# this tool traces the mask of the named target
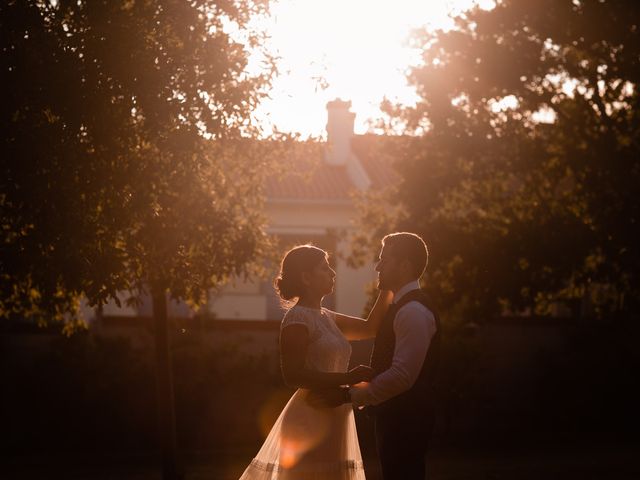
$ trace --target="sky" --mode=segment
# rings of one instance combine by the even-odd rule
[[[490,0],[275,0],[272,5],[270,18],[264,21],[270,36],[267,46],[271,52],[279,56],[280,75],[274,80],[269,98],[262,103],[256,113],[267,134],[275,129],[280,131],[299,133],[303,136],[324,136],[326,123],[326,102],[338,98],[352,101],[351,111],[356,112],[355,131],[358,135],[373,130],[371,120],[381,116],[378,106],[385,97],[395,102],[410,104],[415,101],[415,92],[406,83],[406,70],[420,61],[420,53],[407,44],[412,29],[423,27],[434,29],[452,27],[452,17],[477,3],[483,8],[491,8],[495,3]]]

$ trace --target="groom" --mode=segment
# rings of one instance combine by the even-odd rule
[[[343,391],[343,399],[352,402],[355,407],[368,409],[374,418],[376,443],[384,480],[423,480],[425,476],[425,457],[429,438],[434,425],[433,386],[440,342],[439,322],[419,284],[419,280],[424,272],[428,261],[428,251],[423,239],[414,233],[400,232],[385,236],[376,269],[378,273],[378,289],[383,290],[392,290],[394,297],[375,339],[371,360],[371,366],[375,375],[370,383],[361,383]]]

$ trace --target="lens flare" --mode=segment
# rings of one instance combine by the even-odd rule
[[[308,454],[324,441],[332,428],[332,417],[330,409],[311,407],[305,400],[291,404],[283,418],[280,451],[280,465],[286,469],[291,469],[299,462],[301,458]],[[299,392],[305,397],[308,392]]]

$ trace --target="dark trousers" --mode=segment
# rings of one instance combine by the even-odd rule
[[[388,413],[380,413],[375,416],[375,427],[376,445],[381,465],[384,480],[424,480],[426,475],[425,457],[427,450],[428,441],[434,426],[434,416],[423,412],[419,415],[411,417],[408,411],[400,414]]]

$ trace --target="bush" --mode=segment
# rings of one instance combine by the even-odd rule
[[[39,345],[30,349],[19,347],[5,336],[5,344],[13,344],[13,348],[3,349],[0,369],[5,387],[0,412],[3,433],[0,448],[9,453],[103,450],[112,451],[155,450],[157,424],[155,371],[151,360],[153,352],[135,350],[127,340],[79,334],[70,337],[39,338]],[[177,426],[180,448],[207,449],[242,443],[253,445],[262,439],[256,414],[271,395],[281,387],[280,376],[266,371],[264,359],[243,354],[232,345],[214,349],[196,343],[174,345],[173,356]]]

